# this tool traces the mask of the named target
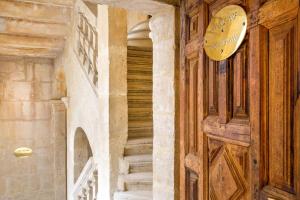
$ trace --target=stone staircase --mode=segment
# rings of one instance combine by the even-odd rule
[[[152,160],[153,138],[152,98],[152,42],[149,36],[150,31],[149,26],[149,21],[145,21],[132,28],[128,35],[128,140],[124,150],[124,156],[121,160],[120,165],[120,169],[118,181],[118,190],[114,195],[114,200],[152,200],[153,173]]]

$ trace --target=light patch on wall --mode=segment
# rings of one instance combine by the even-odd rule
[[[14,152],[14,155],[19,158],[22,157],[28,157],[32,155],[32,149],[27,147],[19,147],[21,148],[17,148]]]

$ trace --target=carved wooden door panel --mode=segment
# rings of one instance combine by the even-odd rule
[[[299,175],[300,171],[299,164],[300,159],[299,148],[299,133],[296,129],[297,124],[300,125],[299,116],[299,106],[296,106],[299,99],[300,84],[299,69],[299,41],[300,31],[299,5],[299,1],[290,0],[292,1],[269,1],[260,8],[260,19],[259,23],[264,27],[265,31],[268,35],[268,62],[266,73],[266,93],[267,95],[265,100],[266,104],[266,131],[262,133],[266,140],[261,142],[263,147],[262,152],[264,163],[263,167],[265,172],[265,182],[262,193],[263,199],[271,198],[276,199],[300,199],[300,194]],[[269,13],[274,13],[272,17]]]
[[[180,82],[180,200],[249,200],[256,199],[281,200],[300,199],[300,136],[300,108],[299,104],[300,84],[300,46],[299,42],[300,20],[298,16],[299,1],[293,0],[184,0],[181,5],[181,57]],[[248,25],[246,38],[236,53],[224,61],[216,62],[209,59],[206,55],[203,48],[203,39],[206,28],[212,15],[225,6],[233,4],[238,5],[244,8],[248,16]]]

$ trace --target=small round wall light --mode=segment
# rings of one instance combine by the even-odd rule
[[[14,154],[14,155],[19,158],[24,157],[28,157],[32,155],[32,149],[27,147],[22,147],[15,149]]]

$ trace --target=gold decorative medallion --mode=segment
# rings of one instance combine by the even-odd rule
[[[231,5],[225,7],[216,13],[212,18],[206,31],[204,39],[204,48],[207,56],[213,60],[218,61],[224,60],[231,56],[239,47],[244,39],[246,34],[247,24],[247,16],[244,10],[239,6],[235,5]]]
[[[19,147],[21,148],[17,148],[14,152],[15,156],[18,157],[27,157],[32,155],[32,149],[25,147]]]

